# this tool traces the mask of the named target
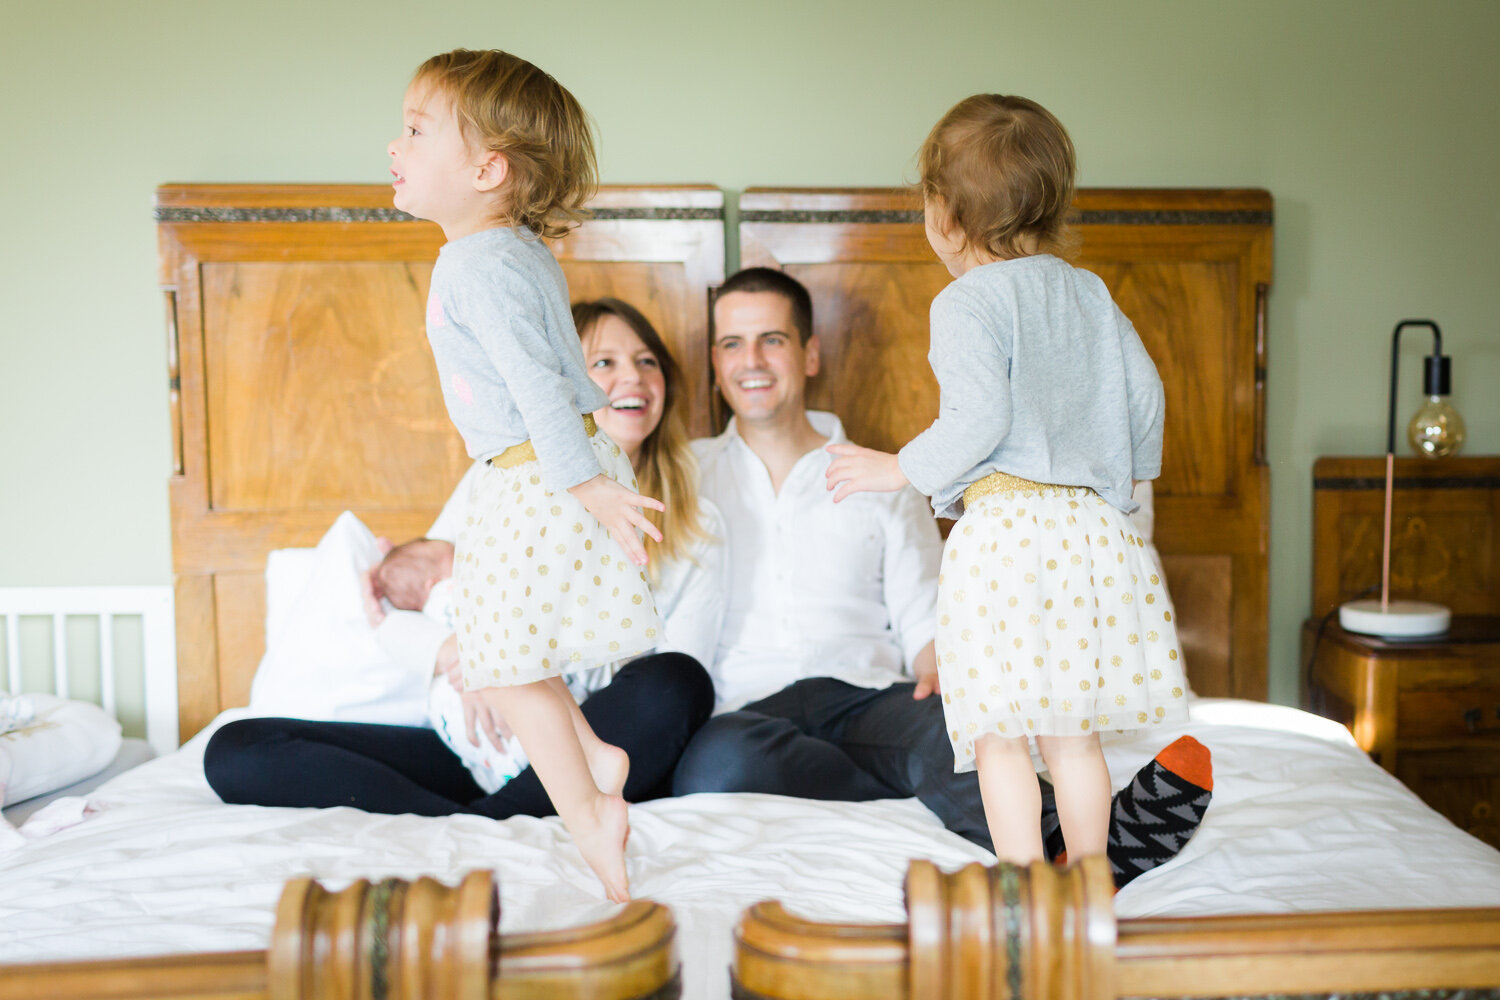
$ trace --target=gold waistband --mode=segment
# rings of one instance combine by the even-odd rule
[[[1001,472],[994,472],[973,483],[964,490],[963,497],[966,508],[981,498],[995,494],[1039,492],[1045,490],[1074,490],[1082,488],[1036,482]]]
[[[530,439],[519,444],[510,447],[498,455],[492,457],[488,461],[491,466],[505,469],[512,468],[538,459]],[[586,434],[591,437],[597,431],[597,424],[592,414],[582,414],[582,421]]]

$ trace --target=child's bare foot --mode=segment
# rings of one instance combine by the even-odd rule
[[[599,797],[590,811],[592,821],[586,829],[572,830],[577,847],[585,860],[600,879],[611,902],[629,902],[628,876],[625,859],[625,845],[629,834],[628,807],[624,799],[617,795]]]
[[[622,795],[629,771],[630,762],[627,752],[622,748],[596,740],[585,752],[591,774],[596,785],[601,793],[607,796],[618,796]]]

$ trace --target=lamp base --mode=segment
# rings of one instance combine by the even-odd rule
[[[1381,601],[1376,598],[1347,602],[1339,608],[1339,623],[1346,631],[1390,637],[1418,637],[1442,634],[1448,630],[1451,615],[1447,607],[1427,602],[1404,600],[1392,600],[1383,610]]]

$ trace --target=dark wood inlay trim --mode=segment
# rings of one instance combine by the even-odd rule
[[[394,208],[358,208],[333,206],[306,208],[268,207],[256,208],[189,206],[160,206],[154,209],[154,220],[159,223],[243,223],[247,222],[288,223],[328,222],[339,223],[398,223],[419,221],[412,216]],[[666,207],[642,207],[638,208],[598,208],[588,212],[588,218],[600,221],[721,221],[724,216],[723,208]]]
[[[1394,480],[1394,489],[1419,490],[1489,490],[1500,489],[1500,476],[1463,477],[1459,476],[1427,477],[1418,478],[1397,476]],[[1314,479],[1315,490],[1337,490],[1344,491],[1383,490],[1385,485],[1384,477],[1328,477]]]
[[[1087,210],[1072,213],[1068,219],[1071,224],[1080,225],[1271,226],[1274,214],[1270,211],[1233,211],[1145,210],[1141,211]],[[870,224],[915,224],[923,222],[923,213],[919,210],[776,210],[745,210],[740,213],[740,221],[747,222],[794,224],[827,223]]]

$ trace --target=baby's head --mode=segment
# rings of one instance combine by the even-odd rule
[[[525,60],[501,50],[456,50],[427,59],[416,71],[410,88],[424,88],[428,96],[441,98],[455,117],[463,139],[473,153],[499,153],[507,167],[499,188],[499,224],[527,227],[540,237],[561,238],[583,218],[584,206],[597,190],[597,170],[591,121],[574,96],[551,76]]]
[[[1074,145],[1059,120],[1031,99],[982,93],[958,102],[933,128],[919,153],[920,187],[931,218],[935,211],[940,226],[967,247],[1004,260],[1040,250],[1057,252],[1067,248],[1065,220],[1073,199],[1076,171]]]
[[[375,597],[388,599],[397,609],[418,611],[422,610],[434,585],[452,575],[453,569],[454,547],[452,543],[435,539],[419,538],[394,547],[376,567],[371,575]]]

